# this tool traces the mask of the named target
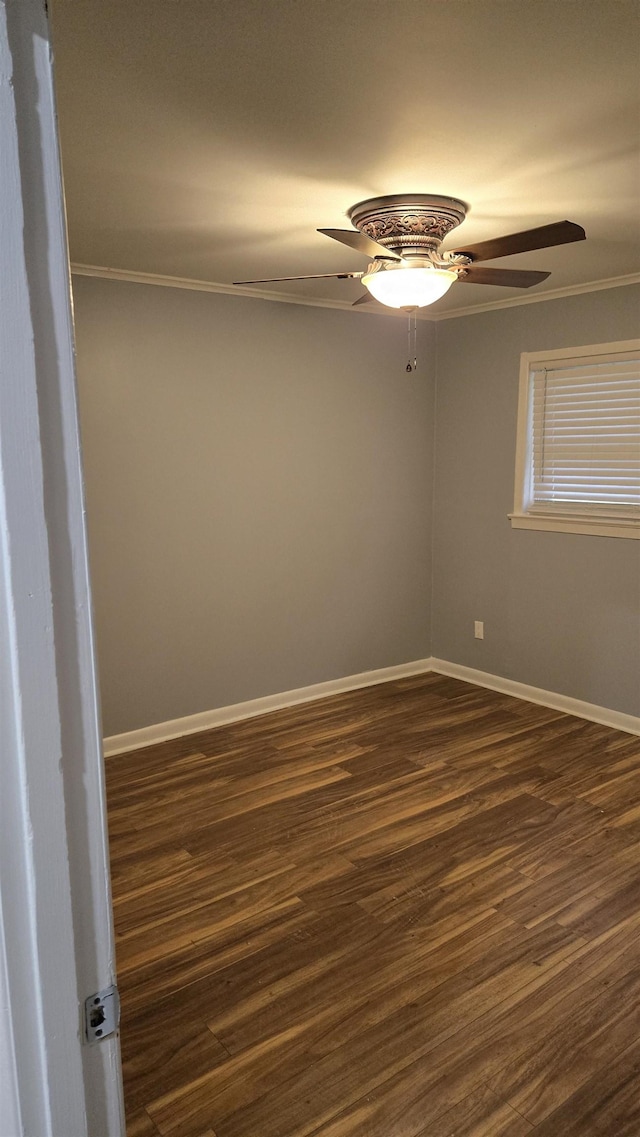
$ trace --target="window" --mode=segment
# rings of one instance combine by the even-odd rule
[[[510,515],[512,527],[640,538],[640,340],[521,355],[521,362],[514,513]]]

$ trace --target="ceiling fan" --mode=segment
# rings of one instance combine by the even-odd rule
[[[368,291],[353,303],[357,305],[376,300],[388,306],[411,311],[435,302],[456,282],[527,288],[546,280],[550,272],[483,267],[479,262],[586,239],[585,230],[578,224],[565,220],[473,244],[463,245],[452,251],[441,251],[443,239],[464,220],[468,208],[461,200],[435,195],[399,195],[379,196],[356,204],[347,212],[354,229],[322,229],[318,231],[369,257],[370,262],[365,272],[347,272],[233,282],[242,285],[313,279],[361,279]]]

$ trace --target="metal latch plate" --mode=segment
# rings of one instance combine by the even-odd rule
[[[85,1028],[86,1038],[89,1043],[97,1042],[114,1033],[118,1029],[120,1014],[120,1005],[118,988],[113,985],[88,997],[85,1001]]]

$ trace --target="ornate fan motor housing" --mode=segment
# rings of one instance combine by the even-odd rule
[[[355,228],[382,246],[402,256],[404,260],[416,261],[449,268],[469,262],[469,258],[457,255],[439,253],[440,246],[447,235],[464,221],[467,211],[467,205],[458,199],[435,195],[416,194],[412,195],[399,194],[383,196],[366,200],[356,204],[348,210],[348,216]]]

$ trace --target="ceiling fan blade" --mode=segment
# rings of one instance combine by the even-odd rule
[[[518,288],[528,288],[542,282],[550,276],[550,272],[530,270],[518,270],[491,268],[473,264],[467,268],[465,275],[458,278],[463,283],[484,284]]]
[[[355,230],[325,229],[316,230],[362,253],[372,259],[376,257],[383,257],[395,260],[402,260],[401,256],[379,244],[363,233]]]
[[[368,292],[366,292],[361,296],[357,300],[353,302],[352,306],[357,306],[365,304],[371,302],[376,302],[374,297]]]
[[[234,285],[245,285],[276,282],[283,281],[290,281],[316,279],[340,279],[359,278],[363,276],[364,272],[347,272],[345,273],[319,274],[279,278],[268,278],[260,280],[240,281],[233,282]]]
[[[565,220],[529,230],[515,233],[475,244],[457,248],[454,252],[470,256],[473,262],[487,260],[586,239],[585,229],[575,223]]]

